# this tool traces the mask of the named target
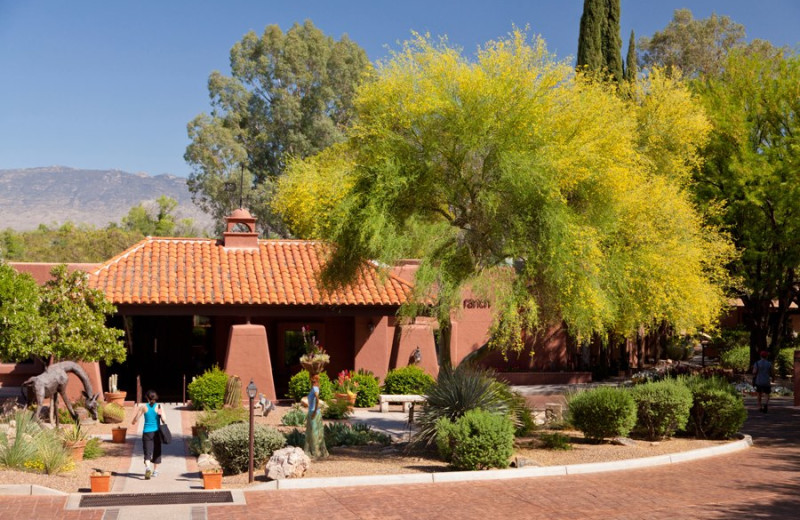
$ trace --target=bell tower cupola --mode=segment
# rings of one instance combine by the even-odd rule
[[[225,248],[258,249],[258,235],[255,225],[256,219],[251,215],[247,209],[239,208],[232,212],[230,216],[226,217],[226,230],[223,234],[223,245]]]

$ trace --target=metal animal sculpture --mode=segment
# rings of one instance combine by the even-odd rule
[[[71,416],[78,422],[78,415],[73,409],[66,395],[66,389],[68,381],[68,373],[74,373],[81,381],[84,387],[85,406],[93,419],[97,419],[98,398],[100,394],[93,394],[92,386],[87,374],[77,363],[70,361],[63,361],[49,366],[43,373],[28,379],[22,385],[22,392],[29,404],[35,401],[37,405],[37,415],[42,413],[44,400],[51,397],[50,415],[51,423],[54,415],[57,422],[57,398],[59,394]]]

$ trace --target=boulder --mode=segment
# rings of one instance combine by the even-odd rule
[[[265,473],[268,480],[278,480],[292,478],[299,478],[303,477],[309,467],[311,462],[309,457],[305,453],[302,448],[296,447],[287,447],[274,452],[265,466]]]

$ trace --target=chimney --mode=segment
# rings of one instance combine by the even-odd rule
[[[245,208],[237,208],[230,216],[226,217],[226,230],[223,234],[223,247],[227,248],[250,249],[258,249],[258,234],[255,228],[256,219]]]

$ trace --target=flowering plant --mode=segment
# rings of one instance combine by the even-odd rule
[[[330,357],[321,346],[315,336],[311,332],[310,328],[303,326],[302,329],[303,342],[305,347],[306,353],[300,359],[301,364],[311,363],[322,364],[328,364]]]
[[[353,379],[350,371],[344,370],[338,374],[336,382],[336,390],[341,393],[354,394],[358,391],[358,382]]]

